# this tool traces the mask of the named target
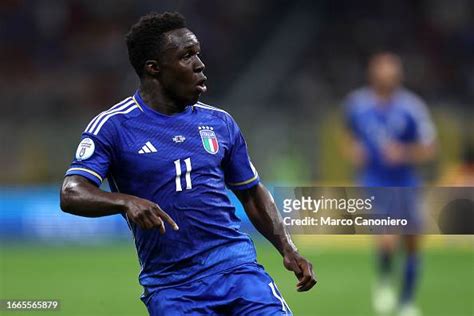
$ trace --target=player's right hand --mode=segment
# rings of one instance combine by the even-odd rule
[[[148,200],[135,197],[131,197],[125,201],[125,212],[128,219],[132,221],[142,228],[147,229],[158,228],[163,235],[166,231],[164,221],[168,222],[174,230],[178,230],[179,228],[175,221],[155,203]]]

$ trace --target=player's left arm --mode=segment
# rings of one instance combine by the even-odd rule
[[[299,254],[289,235],[284,226],[277,208],[271,195],[265,187],[259,182],[258,184],[243,190],[233,190],[233,191],[242,204],[248,216],[252,223],[261,234],[273,244],[283,257],[283,262],[286,269],[293,271],[298,279],[297,288],[298,291],[307,291],[313,287],[317,282],[311,263],[305,258]]]
[[[437,151],[437,146],[435,141],[428,143],[415,142],[413,143],[405,144],[394,142],[387,144],[385,148],[385,156],[388,161],[394,163],[400,163],[417,164],[426,162],[432,159],[435,155]]]
[[[385,156],[388,161],[394,163],[400,163],[417,164],[426,162],[434,158],[437,152],[436,130],[427,107],[425,103],[418,99],[414,99],[410,113],[414,123],[414,138],[412,142],[406,143],[391,142],[386,145],[385,150]]]

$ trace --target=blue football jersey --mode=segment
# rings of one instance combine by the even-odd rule
[[[414,165],[408,164],[390,165],[385,162],[382,155],[383,147],[392,142],[406,144],[421,143],[428,144],[434,141],[435,135],[435,130],[426,106],[419,97],[405,89],[398,89],[386,104],[381,104],[372,89],[365,87],[355,91],[349,95],[345,103],[346,124],[353,135],[363,146],[368,156],[366,165],[360,170],[359,183],[365,186],[417,186],[420,181],[416,173]]]
[[[201,103],[186,107],[183,112],[168,116],[155,111],[145,104],[138,93],[96,116],[88,125],[84,131],[74,159],[66,175],[80,175],[99,185],[107,177],[111,191],[129,194],[155,202],[176,221],[180,229],[176,232],[169,228],[163,236],[158,229],[144,230],[129,220],[129,225],[133,233],[141,267],[140,282],[145,287],[145,295],[156,289],[175,285],[219,272],[242,264],[256,261],[255,247],[247,235],[239,231],[240,221],[226,192],[226,188],[240,190],[252,187],[259,182],[259,177],[249,158],[245,141],[237,124],[227,112]]]

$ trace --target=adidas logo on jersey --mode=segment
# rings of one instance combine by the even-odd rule
[[[148,141],[138,152],[139,154],[152,153],[157,152],[157,149]]]

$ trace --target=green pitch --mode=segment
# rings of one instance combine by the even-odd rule
[[[51,247],[8,245],[0,249],[0,299],[58,299],[62,302],[60,312],[41,312],[40,315],[146,315],[145,308],[139,299],[141,291],[137,278],[139,269],[134,248],[131,244],[103,246],[71,246]],[[267,243],[258,243],[259,261],[265,265],[268,272],[272,275],[295,315],[308,315],[333,316],[357,315],[364,316],[371,315],[371,288],[374,278],[374,263],[372,250],[367,246],[344,249],[327,246],[306,245],[300,248],[301,252],[313,262],[320,283],[309,293],[298,293],[295,289],[296,279],[282,267],[281,258]],[[474,248],[444,247],[424,250],[422,277],[418,295],[418,302],[425,316],[474,316]],[[31,312],[10,312],[0,311],[0,315],[32,315]]]

